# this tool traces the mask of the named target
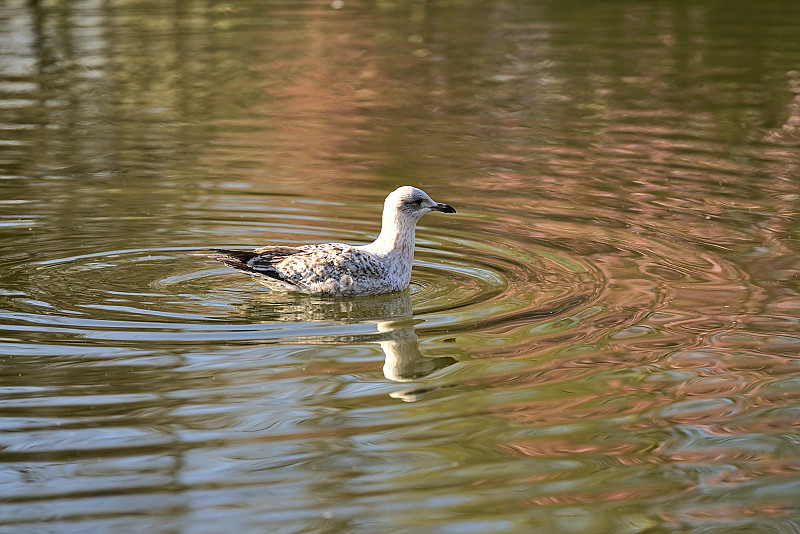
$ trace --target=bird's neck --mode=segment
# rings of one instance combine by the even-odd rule
[[[374,242],[366,246],[371,252],[385,257],[410,263],[413,259],[415,240],[415,232],[416,220],[394,211],[386,210],[383,215],[381,233]]]

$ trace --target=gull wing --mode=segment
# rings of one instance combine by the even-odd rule
[[[293,286],[300,290],[322,291],[332,293],[345,292],[355,285],[365,284],[370,285],[380,284],[387,271],[386,265],[375,255],[359,248],[340,243],[316,244],[297,247],[273,246],[263,247],[252,251],[224,249],[211,249],[215,254],[206,256],[217,260],[239,271],[249,274],[267,277]]]
[[[353,280],[359,280],[367,278],[376,278],[382,276],[386,270],[384,264],[372,254],[355,247],[340,243],[329,243],[318,245],[307,245],[298,247],[294,253],[282,257],[272,256],[267,260],[269,264],[284,275],[284,280],[290,283],[309,285],[341,280],[343,276],[347,275]],[[263,261],[261,257],[256,257],[248,263],[257,270]]]

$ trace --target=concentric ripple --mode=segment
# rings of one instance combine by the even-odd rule
[[[637,229],[635,242],[630,239],[631,229],[619,221],[560,217],[549,219],[528,214],[494,219],[490,214],[479,218],[465,205],[468,228],[444,217],[428,216],[419,229],[416,260],[410,288],[401,294],[354,299],[318,297],[273,293],[236,272],[192,254],[201,250],[191,247],[122,249],[45,259],[25,267],[32,289],[23,296],[5,295],[11,304],[4,329],[13,338],[12,332],[46,333],[50,342],[74,343],[90,339],[118,343],[136,343],[148,339],[181,344],[218,340],[236,343],[316,337],[374,335],[374,321],[413,317],[418,320],[417,332],[440,339],[466,336],[475,353],[521,354],[549,338],[589,343],[614,338],[616,343],[629,344],[663,331],[665,316],[673,327],[686,330],[695,318],[689,310],[693,294],[719,293],[719,306],[735,310],[742,298],[730,286],[742,283],[743,275],[714,253],[647,228]],[[320,217],[317,204],[298,203],[278,214],[250,213],[230,227],[216,226],[215,233],[254,235],[241,241],[253,241],[272,235],[274,242],[292,244],[289,229],[294,228],[303,241],[327,240],[314,229],[330,227],[346,241],[354,243],[376,230],[362,220]],[[212,236],[206,244],[217,246]],[[247,197],[237,205],[248,206]]]
[[[164,342],[185,343],[213,340],[240,342],[286,337],[329,335],[321,329],[336,325],[337,331],[347,335],[367,331],[359,323],[413,315],[423,320],[426,329],[443,328],[450,332],[482,330],[493,326],[508,330],[514,323],[535,321],[567,313],[596,299],[605,282],[600,274],[588,263],[554,250],[518,242],[494,243],[489,237],[432,226],[422,228],[411,287],[401,296],[393,295],[357,299],[327,298],[275,293],[220,265],[191,255],[202,250],[188,247],[123,249],[45,259],[24,267],[32,288],[23,296],[10,296],[6,331],[45,332],[52,343],[57,340],[70,343],[88,339],[127,343],[152,337]],[[295,224],[301,235],[308,214],[299,212],[296,221],[282,214],[281,231]],[[269,220],[260,233],[270,234]],[[368,233],[368,229],[355,229],[349,233]],[[287,323],[297,323],[287,331]],[[323,227],[328,221],[317,221]]]

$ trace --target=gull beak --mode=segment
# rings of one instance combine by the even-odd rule
[[[447,204],[442,203],[438,203],[429,209],[432,211],[439,211],[445,213],[456,213],[456,210],[451,206]]]

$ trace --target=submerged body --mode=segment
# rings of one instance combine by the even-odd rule
[[[417,221],[428,211],[456,212],[451,206],[434,202],[426,193],[414,187],[404,186],[391,193],[384,202],[381,234],[369,245],[353,246],[341,243],[306,245],[296,247],[268,246],[250,251],[222,249],[212,249],[216,254],[206,256],[218,260],[233,268],[250,275],[271,289],[323,295],[357,296],[404,290],[410,282],[415,242],[415,229]]]

